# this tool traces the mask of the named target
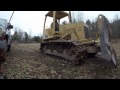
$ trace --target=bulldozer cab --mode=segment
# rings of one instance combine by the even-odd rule
[[[81,21],[81,22],[72,23],[71,17],[71,13],[69,10],[69,13],[62,11],[49,11],[45,16],[44,26],[43,31],[43,40],[57,39],[59,38],[64,39],[66,38],[70,40],[85,40],[90,38],[91,40],[89,33],[90,35],[89,29],[83,24],[85,23]],[[46,21],[48,17],[51,17],[52,21],[51,27],[47,28],[45,27],[46,25]],[[61,20],[65,18],[68,17],[68,23],[66,24],[60,24],[60,21],[63,21]],[[47,22],[49,22],[48,20]]]
[[[60,37],[60,32],[59,28],[60,24],[60,20],[68,16],[69,22],[71,21],[70,18],[70,14],[66,13],[68,12],[58,11],[49,11],[45,16],[44,26],[43,31],[43,37],[44,39],[47,38]],[[52,20],[50,27],[48,28],[44,27],[46,26],[46,21],[49,16],[50,18],[51,16]]]

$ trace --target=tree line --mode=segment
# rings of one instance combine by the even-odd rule
[[[12,40],[13,42],[26,43],[35,43],[33,42],[37,43],[35,42],[39,43],[42,42],[42,36],[31,36],[31,33],[28,34],[28,33],[17,27],[14,29],[14,34],[12,36]]]

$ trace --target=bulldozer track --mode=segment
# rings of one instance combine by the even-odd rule
[[[51,40],[53,41],[48,41],[41,44],[41,52],[45,54],[51,55],[63,58],[65,59],[62,59],[68,62],[70,62],[76,65],[77,65],[81,64],[84,60],[86,56],[86,50],[85,46],[81,45],[80,42],[77,42],[73,41],[75,42],[64,40]]]

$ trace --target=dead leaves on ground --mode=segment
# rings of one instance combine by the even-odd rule
[[[118,68],[113,68],[112,64],[109,62],[102,60],[97,59],[91,60],[93,59],[86,60],[85,64],[84,64],[81,66],[75,66],[71,64],[64,62],[59,59],[44,55],[40,53],[39,48],[40,45],[38,44],[13,44],[12,47],[12,49],[10,53],[7,53],[6,62],[3,64],[4,72],[7,75],[8,79],[93,79],[116,78],[120,78],[120,61],[118,61]],[[114,44],[113,44],[115,49],[116,49],[118,57],[120,56],[120,43],[116,43]]]

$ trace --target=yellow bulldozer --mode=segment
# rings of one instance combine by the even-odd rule
[[[49,11],[45,16],[44,26],[43,31],[43,41],[40,46],[40,49],[42,53],[47,54],[53,55],[64,58],[68,60],[76,65],[77,65],[84,61],[84,59],[92,57],[94,57],[99,53],[100,53],[102,58],[113,62],[116,67],[116,55],[115,51],[112,46],[111,43],[110,38],[111,40],[110,33],[109,23],[105,16],[101,15],[98,16],[97,25],[98,23],[98,33],[96,33],[97,37],[96,39],[92,39],[90,33],[90,28],[86,25],[82,21],[77,23],[72,23],[71,14],[70,10],[69,13],[62,11]],[[53,23],[52,23],[50,28],[45,28],[47,17],[49,17],[53,18]],[[69,23],[64,24],[60,24],[60,20],[66,17],[67,17],[68,17]]]

